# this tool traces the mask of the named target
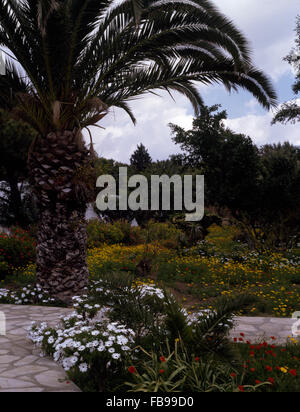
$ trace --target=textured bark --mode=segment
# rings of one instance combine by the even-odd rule
[[[91,193],[87,176],[90,169],[90,159],[89,152],[82,142],[76,130],[50,134],[45,138],[38,139],[29,157],[29,164],[30,182],[37,197],[40,216],[38,232],[37,259],[37,282],[52,295],[68,303],[73,296],[82,294],[88,283],[88,270],[86,260],[86,233],[85,212]]]
[[[41,213],[41,217],[39,225],[37,253],[37,282],[52,295],[67,303],[71,301],[72,296],[82,294],[88,282],[88,271],[86,261],[86,227],[83,212],[73,211],[70,215],[61,205],[57,205],[56,213],[47,209]]]

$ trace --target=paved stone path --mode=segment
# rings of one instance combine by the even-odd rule
[[[292,329],[295,319],[287,318],[258,317],[237,317],[236,320],[237,326],[231,331],[231,335],[234,339],[234,337],[241,338],[240,333],[245,333],[245,340],[249,340],[254,343],[263,340],[274,343],[280,344],[284,344],[288,341],[288,337],[292,337]],[[272,341],[271,337],[276,337],[276,342]]]
[[[30,341],[26,338],[27,332],[26,330],[32,321],[44,321],[53,326],[57,324],[61,315],[65,315],[71,312],[71,309],[7,305],[0,305],[0,313],[3,312],[6,318],[6,336],[0,336],[0,392],[81,392],[73,383],[66,380],[65,373],[62,368],[50,359],[40,357],[39,349],[34,347]],[[285,343],[288,336],[292,335],[292,326],[295,321],[291,319],[267,318],[243,318],[236,318],[237,324],[236,328],[230,333],[232,337],[240,337],[240,333],[245,333],[245,339],[255,342],[264,339],[270,341],[271,336],[277,337],[277,343]]]
[[[66,376],[64,370],[51,359],[40,357],[40,351],[26,338],[27,332],[26,330],[32,321],[44,321],[53,325],[57,323],[60,316],[71,311],[67,309],[26,306],[5,305],[0,305],[0,310],[5,314],[6,320],[6,336],[0,336],[0,392],[81,392],[73,383],[66,380]]]

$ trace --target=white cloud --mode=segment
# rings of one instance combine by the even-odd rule
[[[252,114],[237,118],[227,119],[226,124],[230,129],[238,133],[241,133],[250,136],[255,144],[259,146],[263,145],[288,141],[293,144],[300,146],[300,124],[291,125],[293,124],[285,125],[280,124],[270,125],[273,118],[273,113],[268,113],[265,115],[256,115]]]
[[[191,106],[188,100],[184,97],[174,93],[175,103],[168,94],[164,93],[161,98],[156,96],[150,95],[146,96],[143,100],[136,101],[131,104],[137,120],[137,124],[135,127],[126,113],[118,109],[114,109],[104,120],[101,124],[106,129],[91,128],[95,148],[99,155],[109,158],[113,158],[117,160],[127,162],[138,144],[143,143],[149,151],[154,160],[159,160],[166,159],[170,154],[179,152],[179,147],[172,142],[170,132],[169,123],[175,123],[187,129],[192,128],[193,115],[191,114]]]
[[[284,74],[290,71],[291,67],[287,63],[282,60],[289,52],[293,45],[295,34],[296,17],[299,12],[299,0],[219,0],[215,0],[215,4],[229,17],[233,20],[238,27],[242,30],[251,43],[254,54],[254,59],[257,65],[271,75],[276,81]]]
[[[128,116],[119,109],[114,110],[103,122],[104,130],[93,128],[92,132],[96,150],[101,156],[127,162],[138,144],[142,143],[146,146],[154,160],[160,160],[168,158],[170,154],[178,153],[181,149],[172,142],[168,123],[176,123],[187,130],[192,128],[193,116],[190,112],[190,103],[182,96],[176,94],[176,103],[167,95],[161,98],[150,95],[142,101],[138,101],[131,104],[139,122],[134,126]],[[246,105],[248,114],[240,117],[227,119],[226,125],[235,132],[250,136],[255,144],[259,145],[288,141],[295,145],[300,145],[300,124],[286,125],[277,124],[272,126],[271,122],[274,114],[270,112],[263,115],[255,114],[255,110],[259,107],[253,98]]]

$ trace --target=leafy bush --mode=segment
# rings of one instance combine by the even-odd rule
[[[158,241],[166,247],[171,247],[178,246],[180,238],[183,236],[183,232],[175,227],[177,226],[170,223],[158,223],[151,221],[147,224],[145,232],[148,242],[153,242]]]
[[[125,380],[120,378],[126,374],[126,365],[134,363],[138,364],[146,361],[144,350],[153,353],[175,351],[178,339],[186,349],[190,357],[197,352],[205,363],[209,356],[215,356],[224,361],[234,356],[227,337],[232,323],[233,312],[245,304],[247,299],[243,298],[228,302],[223,299],[218,309],[214,312],[189,314],[179,306],[176,299],[154,285],[138,284],[129,276],[116,274],[110,275],[97,282],[91,282],[87,295],[74,298],[75,312],[64,319],[57,328],[50,328],[44,323],[40,325],[32,325],[29,331],[29,336],[46,353],[62,364],[69,376],[83,389],[97,391],[117,389],[113,386],[122,386]]]
[[[6,264],[8,269],[6,274],[10,274],[15,271],[25,267],[30,263],[34,262],[36,254],[35,246],[35,242],[33,238],[27,232],[22,229],[16,227],[11,229],[11,234],[1,233],[0,236],[0,261],[5,263],[2,263],[2,268]]]
[[[124,235],[121,229],[114,223],[102,223],[97,220],[92,220],[88,223],[87,230],[87,234],[88,238],[87,243],[88,248],[95,248],[100,246],[103,244],[112,244],[121,243],[124,239]]]
[[[7,263],[7,262],[4,261],[2,256],[0,258],[0,281],[4,280],[7,275],[9,271],[9,267]]]
[[[260,385],[244,386],[244,374],[240,375],[238,380],[232,378],[237,375],[237,369],[227,364],[217,361],[213,357],[209,357],[204,360],[199,357],[189,353],[183,345],[176,342],[174,352],[169,351],[167,356],[160,356],[155,352],[148,353],[143,350],[147,359],[139,363],[138,367],[129,366],[128,370],[131,374],[131,379],[124,384],[130,388],[129,392],[236,392],[241,390],[254,391]]]

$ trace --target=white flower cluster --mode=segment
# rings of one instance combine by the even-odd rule
[[[182,308],[182,312],[185,316],[187,320],[188,325],[191,326],[195,326],[200,322],[204,319],[208,319],[215,314],[216,314],[216,312],[211,310],[205,309],[207,310],[202,310],[198,312],[191,313],[189,314],[185,308]],[[221,323],[218,325],[229,329],[230,329],[230,325],[228,324]]]
[[[8,303],[18,305],[28,305],[32,304],[47,305],[55,303],[57,301],[53,298],[52,298],[46,293],[42,290],[41,286],[37,284],[38,285],[29,285],[23,288],[18,291],[12,291],[5,289],[0,289],[0,303]]]
[[[160,299],[163,299],[164,297],[164,293],[161,289],[154,285],[151,285],[146,284],[138,286],[138,289],[140,293],[140,296],[143,298],[147,296],[156,296]]]
[[[117,322],[110,322],[108,319],[100,322],[90,318],[84,319],[84,317],[75,311],[70,316],[62,318],[62,327],[57,329],[51,329],[44,323],[38,325],[33,323],[28,330],[28,337],[47,354],[53,355],[54,361],[59,362],[67,372],[75,368],[81,373],[86,373],[92,365],[96,358],[101,358],[105,364],[112,361],[117,361],[121,360],[125,353],[131,350],[134,343],[135,334],[133,330]]]

